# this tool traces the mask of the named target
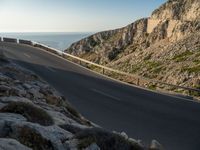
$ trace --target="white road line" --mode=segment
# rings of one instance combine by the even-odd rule
[[[45,67],[52,72],[57,72],[55,70],[48,66]]]
[[[101,91],[96,89],[91,89],[92,91],[102,95],[113,99],[118,101],[122,101],[120,99],[116,97]]]
[[[25,56],[29,58],[31,58],[31,56],[25,53],[24,54]]]

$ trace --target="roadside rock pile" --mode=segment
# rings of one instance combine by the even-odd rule
[[[128,135],[109,132],[103,129],[98,127],[83,117],[68,103],[64,97],[33,73],[7,60],[2,56],[0,56],[0,150],[55,150],[65,150],[70,149],[74,150],[78,149],[93,150],[97,150],[101,149],[106,150],[141,150],[145,149],[139,142],[126,136]],[[154,150],[158,149],[159,144],[154,141],[152,143],[151,149]]]

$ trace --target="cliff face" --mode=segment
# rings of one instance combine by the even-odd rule
[[[132,43],[141,43],[145,42],[143,40],[146,35],[147,25],[147,19],[141,19],[123,28],[118,29],[110,31],[101,32],[79,41],[78,42],[71,45],[66,51],[72,54],[77,55],[81,57],[84,57],[84,55],[87,55],[88,57],[92,56],[90,60],[100,63],[101,62],[113,60],[117,55],[123,51],[123,49]]]
[[[165,19],[173,20],[177,20],[190,21],[194,21],[198,19],[200,19],[200,1],[198,0],[169,0],[167,3],[163,4],[160,8],[155,10],[152,14],[152,18],[155,19],[167,20]]]
[[[152,13],[151,17],[139,20],[123,28],[115,30],[98,33],[73,44],[65,51],[83,58],[101,64],[128,72],[160,80],[171,83],[188,86],[196,87],[200,87],[197,81],[199,77],[198,67],[199,61],[198,63],[200,47],[199,43],[200,23],[200,0],[169,0]],[[186,69],[184,71],[185,64],[191,64],[190,68],[197,68],[197,70],[191,72]],[[180,55],[180,60],[175,61],[171,58],[179,57],[176,55]],[[189,84],[190,77],[194,79],[194,84]],[[177,70],[170,69],[174,65],[179,69]],[[158,64],[162,63],[162,67],[154,64],[154,63]],[[169,63],[173,63],[171,67],[168,66]],[[162,61],[158,59],[165,57]],[[195,54],[191,56],[188,54],[190,53]],[[192,62],[195,58],[196,63]],[[157,71],[152,71],[153,69],[157,69]],[[153,66],[149,67],[150,63]],[[161,67],[160,70],[156,67]],[[167,71],[170,72],[166,74]]]

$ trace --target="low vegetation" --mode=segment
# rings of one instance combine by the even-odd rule
[[[200,97],[200,92],[196,91],[191,91],[190,90],[189,95],[193,96]],[[194,88],[200,90],[200,85],[197,85],[192,88]]]
[[[78,134],[77,133],[82,131],[82,129],[73,125],[67,124],[62,124],[64,125],[59,125],[61,128],[74,134]]]
[[[32,129],[28,127],[22,127],[20,130],[20,132],[18,136],[19,142],[25,145],[34,150],[54,150],[52,143],[48,140],[43,138],[41,135]]]
[[[181,72],[187,72],[191,74],[191,73],[195,73],[196,74],[200,73],[200,65],[196,65],[198,66],[191,67],[187,66],[189,67],[183,67],[181,70]]]
[[[151,53],[147,55],[144,59],[144,61],[146,61],[150,59],[151,59],[151,58],[153,54],[154,53]]]
[[[155,61],[145,61],[145,65],[148,70],[151,70],[161,66],[162,65],[161,62]]]
[[[174,56],[173,59],[174,60],[177,62],[181,62],[187,60],[189,56],[193,55],[193,52],[189,51],[186,51],[182,53]]]
[[[156,90],[156,87],[158,87],[154,84],[152,84],[148,86],[148,89],[152,90]]]
[[[85,148],[90,145],[94,143],[95,143],[99,146],[101,150],[142,150],[142,149],[137,143],[129,141],[120,135],[106,131],[102,129],[98,128],[93,128],[91,129],[86,129],[76,134],[75,136],[79,141],[78,148],[81,149]]]
[[[42,109],[35,106],[33,104],[21,102],[12,102],[0,109],[0,112],[6,112],[20,114],[24,116],[24,117],[28,119],[27,120],[31,122],[40,124],[45,126],[49,126],[54,124],[53,120],[49,115],[47,112]]]

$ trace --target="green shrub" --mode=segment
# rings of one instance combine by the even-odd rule
[[[156,85],[152,84],[153,85],[149,85],[148,88],[148,89],[152,90],[156,90]]]
[[[198,59],[196,59],[192,61],[196,64],[200,64],[200,60]]]
[[[200,52],[196,54],[195,57],[199,57],[200,56]]]
[[[111,50],[108,54],[108,59],[111,61],[113,61],[121,51],[120,49],[114,48],[113,47],[112,52]]]
[[[145,61],[149,60],[152,56],[152,53],[148,55],[144,58],[144,62]]]
[[[141,67],[140,65],[132,65],[131,67],[131,71],[129,72],[134,73],[135,73],[142,68]]]
[[[161,62],[153,61],[146,61],[145,64],[148,70],[154,69],[162,65]]]
[[[161,72],[161,71],[165,69],[164,67],[160,66],[156,68],[151,71],[156,74],[157,74]]]
[[[33,105],[29,103],[21,102],[13,102],[0,109],[0,112],[4,112],[15,113],[23,115],[23,116],[28,119],[27,120],[31,122],[38,123],[45,126],[53,125],[53,123],[54,123],[52,118],[51,117],[47,112],[40,108],[36,107]]]
[[[187,51],[186,51],[182,53],[174,56],[173,59],[174,60],[177,62],[181,62],[186,60],[189,58],[187,57],[193,55],[193,52]]]
[[[192,67],[183,67],[181,70],[181,72],[186,72],[187,71],[189,73],[200,73],[200,65]]]

